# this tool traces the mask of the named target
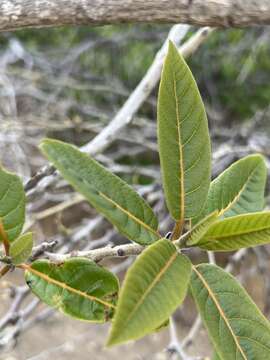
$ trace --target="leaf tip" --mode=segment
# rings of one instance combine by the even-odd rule
[[[173,41],[169,39],[168,51],[168,55],[169,55],[176,52],[179,53],[176,46]]]
[[[105,346],[107,347],[105,348],[109,348],[113,346],[121,344],[123,342],[125,342],[121,340],[121,336],[119,339],[119,336],[115,335],[112,329],[109,335],[108,339]]]

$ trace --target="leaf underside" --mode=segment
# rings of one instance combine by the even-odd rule
[[[216,221],[217,221],[218,216],[218,212],[217,211],[207,216],[197,224],[188,232],[184,235],[184,240],[185,238],[184,244],[188,246],[192,246],[196,245],[207,232],[210,226]]]
[[[167,205],[171,215],[177,221],[194,217],[199,215],[205,203],[210,183],[211,163],[211,153],[207,119],[203,103],[195,81],[189,68],[172,43],[170,43],[168,55],[165,60],[160,83],[158,102],[158,139],[160,154],[160,160],[163,180],[163,184]]]
[[[202,264],[194,267],[191,279],[191,287],[192,293],[200,313],[209,333],[211,339],[220,359],[225,360],[268,360],[270,352],[270,326],[268,321],[262,314],[246,292],[234,278],[219,267],[207,264]]]
[[[26,233],[17,238],[11,245],[10,247],[10,251],[9,255],[11,256],[13,265],[17,265],[20,264],[24,262],[31,256],[33,244],[33,238],[32,233]]]
[[[219,215],[225,218],[235,216],[240,214],[261,211],[263,210],[265,203],[264,194],[267,175],[267,170],[264,159],[260,154],[248,156],[234,163],[222,173],[211,183],[205,209],[197,221],[206,215],[216,210],[219,210]]]
[[[206,233],[195,245],[207,250],[220,251],[231,251],[243,248],[256,246],[270,243],[270,212],[258,212],[260,213],[243,214],[217,221],[212,225],[210,227]]]
[[[25,195],[23,185],[20,178],[16,175],[12,173],[6,171],[0,167],[0,225],[1,229],[0,234],[0,241],[3,241],[3,233],[5,233],[9,242],[14,241],[20,234],[22,230],[24,224],[25,218]]]
[[[168,240],[162,239],[149,247],[137,258],[135,262],[128,271],[120,294],[115,316],[113,322],[108,345],[113,345],[140,338],[147,334],[152,332],[165,322],[171,314],[182,302],[186,294],[191,272],[191,263],[185,256],[178,253],[174,245]]]
[[[25,274],[25,279],[32,292],[42,300],[46,304],[59,310],[65,314],[79,319],[94,322],[103,322],[109,319],[113,314],[119,288],[118,280],[112,273],[93,262],[89,260],[81,258],[76,258],[65,261],[63,264],[53,264],[46,260],[38,260],[31,264]]]
[[[158,223],[157,219],[152,210],[146,202],[128,185],[118,177],[107,170],[96,161],[73,146],[56,140],[51,140],[47,139],[42,142],[41,149],[48,158],[60,172],[64,178],[96,208],[100,212],[113,224],[117,227],[120,232],[134,242],[145,245],[150,244],[161,237],[157,231]]]

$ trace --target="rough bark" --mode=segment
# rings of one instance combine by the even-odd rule
[[[173,23],[182,23],[205,26],[226,27],[240,27],[256,25],[270,24],[270,0],[0,0],[0,31],[7,31],[30,27],[40,27],[70,25],[80,25],[84,24],[93,25],[98,25],[141,22],[162,23],[160,22]]]

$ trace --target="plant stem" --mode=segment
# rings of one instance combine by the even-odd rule
[[[11,268],[11,267],[10,265],[7,265],[3,266],[0,270],[0,278],[1,278],[7,273],[8,273]]]

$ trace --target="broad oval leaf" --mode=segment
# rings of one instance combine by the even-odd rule
[[[15,240],[20,234],[22,230],[24,224],[25,218],[25,195],[23,185],[21,179],[16,175],[7,171],[0,167],[0,241],[5,242],[11,242]]]
[[[170,43],[168,55],[165,60],[160,83],[158,102],[158,137],[163,184],[168,208],[173,218],[177,221],[194,217],[200,214],[205,203],[210,183],[211,167],[211,153],[207,119],[203,103],[195,81],[186,63],[172,43]]]
[[[152,243],[161,237],[157,231],[158,223],[157,219],[152,210],[149,206],[131,187],[118,177],[107,170],[101,165],[93,159],[73,146],[56,140],[45,139],[41,145],[41,149],[48,158],[60,172],[65,179],[80,193],[85,196],[88,201],[111,222],[117,227],[119,231],[133,241],[143,245],[147,245]]]
[[[270,352],[270,326],[269,322],[262,314],[247,293],[237,281],[229,274],[217,266],[205,264],[194,267],[191,279],[191,290],[200,313],[209,333],[209,335],[220,359],[253,360],[268,360]]]
[[[33,245],[33,237],[31,232],[24,234],[19,237],[11,244],[10,249],[9,255],[11,256],[12,262],[15,266],[24,262],[31,256]]]
[[[211,225],[207,232],[195,245],[207,250],[220,251],[231,251],[243,248],[266,244],[270,242],[270,212],[260,212],[258,213],[244,214],[220,220]]]
[[[119,286],[118,280],[112,273],[93,262],[87,259],[81,258],[72,258],[60,264],[55,264],[45,260],[39,260],[34,262],[31,266],[25,265],[22,267],[26,269],[25,275],[25,279],[32,292],[42,300],[46,304],[59,310],[65,314],[83,320],[94,322],[103,322],[109,319],[113,314]]]
[[[188,258],[183,255],[178,253],[176,247],[168,240],[162,239],[150,246],[137,258],[135,262],[128,271],[122,288],[120,293],[119,300],[113,322],[108,345],[113,345],[140,338],[156,329],[164,323],[175,309],[181,304],[186,294],[191,272],[191,264]]]
[[[264,195],[267,175],[267,170],[264,159],[261,155],[257,154],[258,155],[251,155],[237,161],[222,173],[211,183],[205,209],[200,218],[216,210],[219,210],[219,216],[226,217],[230,217],[245,213],[257,212],[263,210],[265,203]]]

